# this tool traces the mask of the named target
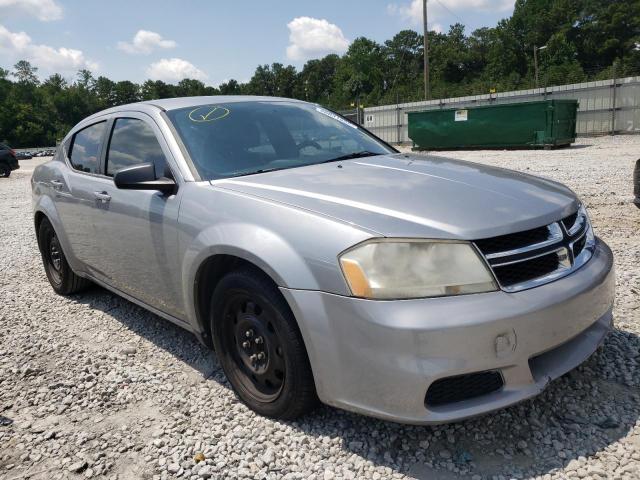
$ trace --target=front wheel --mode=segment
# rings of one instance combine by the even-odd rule
[[[80,291],[87,287],[90,283],[89,281],[76,275],[70,267],[63,252],[61,244],[55,231],[49,220],[44,218],[40,224],[38,231],[38,242],[46,274],[49,281],[55,292],[61,295],[69,295]]]
[[[11,172],[11,168],[8,165],[4,164],[0,164],[0,178],[2,177],[6,178],[10,176]]]
[[[280,419],[294,419],[312,410],[318,402],[312,373],[305,347],[297,324],[286,302],[277,288],[262,272],[248,268],[229,273],[219,283],[212,296],[211,325],[215,350],[222,367],[239,398],[253,410],[262,415]]]

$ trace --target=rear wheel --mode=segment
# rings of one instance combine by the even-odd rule
[[[318,402],[308,357],[297,324],[286,302],[272,281],[261,272],[248,268],[227,274],[219,283],[212,297],[211,324],[215,349],[223,370],[238,396],[244,403],[259,414],[280,419],[294,419],[312,410]]]
[[[46,274],[51,285],[56,293],[63,295],[68,295],[78,292],[87,287],[90,283],[89,281],[76,275],[69,266],[65,257],[58,237],[49,220],[45,218],[40,224],[38,231],[38,242],[41,253]]]
[[[5,178],[10,176],[11,172],[11,170],[9,166],[3,163],[1,164],[0,165],[0,177],[4,177]]]

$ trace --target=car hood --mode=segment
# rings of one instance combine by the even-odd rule
[[[574,212],[577,207],[577,198],[570,189],[553,181],[509,170],[436,156],[392,154],[283,170],[228,179],[211,181],[216,188],[221,188],[290,205],[346,222],[385,236],[404,237],[464,239],[469,240],[485,238],[529,229],[548,224]]]

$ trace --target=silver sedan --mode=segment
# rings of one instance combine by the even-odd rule
[[[238,397],[259,414],[285,419],[299,417],[321,401],[337,407],[395,421],[420,424],[447,422],[494,410],[536,395],[553,379],[576,367],[595,351],[611,327],[614,292],[613,256],[609,248],[594,235],[586,210],[572,190],[550,180],[446,158],[402,154],[353,123],[320,106],[292,100],[260,97],[195,97],[135,103],[100,112],[80,122],[65,137],[52,160],[36,168],[32,180],[35,229],[47,277],[56,293],[70,295],[94,282],[193,332],[202,342],[215,348],[219,360]]]

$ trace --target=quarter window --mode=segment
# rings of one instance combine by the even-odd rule
[[[99,173],[99,165],[100,161],[99,157],[100,151],[100,147],[106,126],[106,122],[103,121],[85,128],[75,134],[70,156],[70,160],[73,168],[79,171],[96,174]]]
[[[114,125],[107,155],[107,165],[106,172],[108,176],[112,176],[121,169],[145,163],[150,163],[154,164],[157,177],[165,176],[166,163],[163,151],[151,127],[145,122],[139,119],[131,118],[118,118]]]

